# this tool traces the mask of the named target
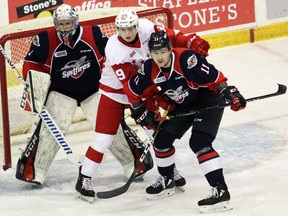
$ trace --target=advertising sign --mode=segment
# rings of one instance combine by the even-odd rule
[[[15,1],[9,1],[9,23],[51,15],[54,9],[62,3],[66,3],[72,5],[78,11],[83,11],[91,9],[132,6],[161,7],[169,8],[173,13],[175,23],[174,24],[175,28],[182,31],[183,33],[198,32],[215,29],[251,23],[255,22],[255,17],[254,0],[128,0],[90,0],[86,1],[82,0],[74,1],[76,0],[44,0],[40,1],[26,0],[19,0]]]

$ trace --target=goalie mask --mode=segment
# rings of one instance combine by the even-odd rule
[[[120,10],[115,20],[115,24],[117,28],[124,28],[131,27],[135,26],[137,28],[139,24],[138,16],[136,12],[134,10],[130,9],[124,9]]]
[[[69,41],[73,40],[72,39],[72,37],[75,33],[78,26],[79,20],[78,14],[72,6],[65,4],[63,4],[60,6],[54,11],[53,18],[54,25],[57,31],[57,32],[63,40],[64,44],[69,44]]]

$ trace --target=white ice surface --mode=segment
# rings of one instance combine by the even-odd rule
[[[282,96],[251,102],[244,111],[233,112],[226,108],[222,123],[214,146],[220,153],[224,167],[225,177],[232,197],[231,202],[234,208],[232,211],[209,215],[242,216],[288,216],[288,122],[288,94]],[[76,194],[74,189],[78,173],[78,167],[68,161],[60,150],[55,161],[50,169],[46,182],[40,187],[35,186],[15,179],[15,168],[19,153],[18,148],[24,145],[13,146],[13,168],[6,171],[0,170],[0,215],[7,216],[22,216],[61,215],[65,216],[94,215],[143,215],[147,216],[188,215],[198,215],[197,201],[209,195],[210,188],[201,172],[194,155],[188,146],[189,132],[183,138],[175,144],[177,150],[176,154],[177,166],[180,171],[187,181],[185,193],[178,192],[173,196],[162,200],[148,201],[145,197],[145,188],[156,179],[158,175],[155,166],[151,172],[146,174],[143,182],[132,183],[127,193],[115,198],[104,200],[96,199],[92,205],[74,198]],[[248,98],[277,91],[277,83],[288,84],[288,38],[282,38],[263,42],[231,47],[211,51],[208,60],[224,73],[229,79],[229,84],[237,86],[242,94]],[[108,152],[105,161],[101,166],[93,179],[94,189],[98,191],[112,189],[123,185],[126,181],[122,169],[113,157]],[[92,136],[91,130],[78,133],[70,134],[66,137],[78,153],[84,154]]]

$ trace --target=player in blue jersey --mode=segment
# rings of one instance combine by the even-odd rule
[[[189,49],[177,48],[172,49],[170,40],[165,32],[151,33],[148,44],[150,52],[152,58],[145,61],[142,71],[132,77],[129,82],[125,87],[128,98],[135,110],[133,117],[137,121],[142,125],[157,127],[158,122],[153,117],[143,104],[142,99],[143,91],[153,85],[159,86],[167,102],[171,104],[170,109],[170,115],[174,116],[178,113],[183,113],[227,102],[231,103],[231,109],[235,111],[240,110],[245,108],[246,102],[244,98],[239,92],[236,87],[227,85],[227,79],[221,71],[217,70],[215,66],[209,63],[206,58]],[[223,108],[221,109],[213,109],[203,112],[183,117],[177,117],[164,121],[159,132],[155,138],[154,143],[154,147],[156,162],[160,176],[157,181],[146,189],[147,199],[157,199],[175,194],[174,189],[173,171],[175,164],[175,149],[173,145],[174,141],[181,138],[188,129],[192,127],[189,143],[191,149],[196,155],[202,171],[212,189],[212,191],[209,197],[198,202],[201,211],[218,211],[232,209],[229,203],[230,195],[224,177],[220,156],[214,148],[212,144],[217,134],[223,113]]]

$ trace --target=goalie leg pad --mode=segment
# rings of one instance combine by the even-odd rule
[[[96,92],[83,101],[82,101],[80,105],[83,112],[87,120],[91,125],[91,126],[95,132],[96,120],[96,115],[98,107],[98,104],[99,92]]]
[[[21,156],[18,160],[16,170],[16,176],[15,176],[17,179],[33,183],[40,184],[42,184],[40,182],[36,181],[35,180],[35,174],[34,163],[36,152],[38,146],[39,140],[39,136],[42,120],[40,120],[33,134],[26,147]]]
[[[47,172],[53,161],[60,147],[57,143],[49,130],[44,123],[40,122],[41,126],[36,126],[39,130],[38,135],[35,131],[31,139],[28,143],[26,149],[31,148],[35,148],[29,156],[22,154],[19,160],[16,172],[16,178],[26,181],[38,184],[42,184],[46,178]],[[64,135],[71,124],[73,117],[77,107],[77,101],[57,92],[52,91],[49,95],[46,104],[46,108],[50,113],[55,122],[63,133]],[[38,145],[31,145],[31,140],[33,139],[38,139]],[[25,175],[18,175],[22,173]]]
[[[51,83],[49,74],[38,71],[33,70],[29,70],[25,84],[20,104],[20,107],[25,110],[35,112],[33,113],[41,112],[43,106],[45,102],[50,84]]]
[[[110,145],[109,149],[112,154],[122,166],[124,170],[125,175],[129,178],[134,170],[135,164],[135,158],[125,137],[122,127],[119,127],[116,135],[115,136],[111,146]]]
[[[111,152],[123,167],[125,175],[129,178],[134,170],[136,165],[140,158],[144,150],[145,145],[140,139],[134,131],[127,125],[123,119],[116,135],[114,139],[110,148],[109,148]],[[145,173],[149,170],[153,168],[153,160],[149,150],[143,162],[139,168],[135,177],[139,177]]]
[[[134,158],[134,167],[135,167],[141,156],[146,146],[133,130],[126,124],[124,118],[121,122],[121,127],[123,131],[123,133],[132,153]],[[151,155],[150,151],[148,151],[145,158],[144,158],[143,162],[139,168],[135,177],[138,177],[142,175],[148,171],[153,168],[154,162],[153,164],[153,159]],[[129,177],[131,174],[130,172],[130,174]]]

